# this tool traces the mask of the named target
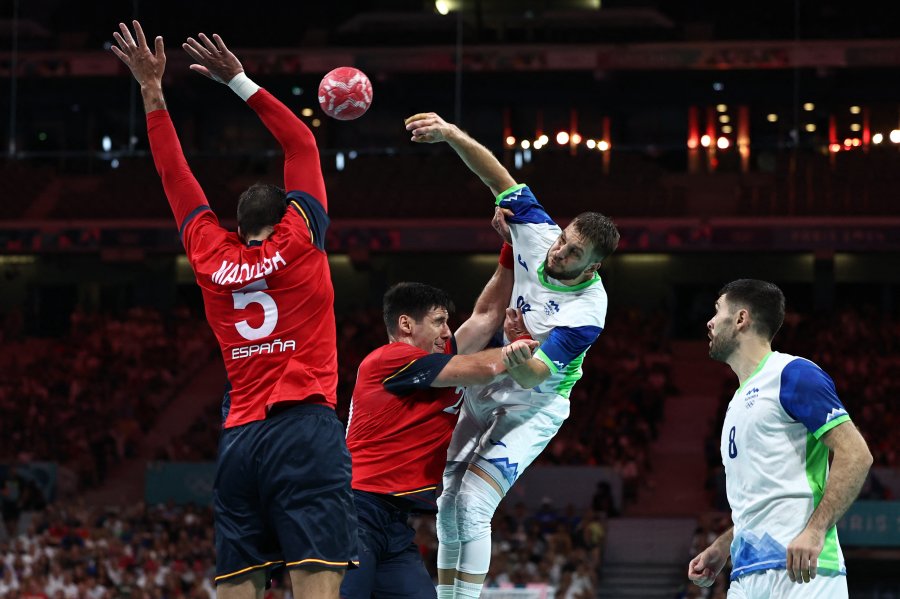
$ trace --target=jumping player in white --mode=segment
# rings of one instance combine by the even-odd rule
[[[421,113],[406,119],[406,127],[415,143],[446,142],[495,195],[508,223],[515,259],[511,308],[519,311],[521,332],[542,343],[534,355],[504,347],[504,360],[510,376],[490,385],[468,387],[448,453],[442,494],[438,500],[438,598],[478,598],[491,558],[490,522],[496,508],[514,482],[548,444],[569,414],[569,392],[582,373],[581,366],[586,351],[598,337],[606,321],[607,296],[597,271],[605,257],[615,250],[620,236],[612,220],[596,212],[580,213],[564,231],[551,219],[527,186],[518,184],[491,152],[457,127],[433,113]]]
[[[726,474],[726,488],[734,526],[690,562],[688,577],[699,586],[711,586],[731,555],[732,569],[728,599],[847,599],[846,569],[835,525],[857,496],[873,460],[868,447],[839,400],[832,379],[812,361],[771,350],[771,341],[784,320],[785,299],[780,289],[772,283],[742,278],[725,286],[719,293],[714,317],[707,323],[711,358],[728,363],[741,382],[728,407],[721,436],[721,452]],[[835,452],[829,474],[829,450]]]

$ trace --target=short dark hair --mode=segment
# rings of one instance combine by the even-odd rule
[[[727,296],[727,300],[730,305],[748,309],[757,332],[771,341],[783,324],[785,312],[785,296],[778,286],[769,282],[753,279],[739,279],[726,284],[719,292],[718,297]]]
[[[241,232],[245,237],[259,234],[267,227],[273,227],[280,222],[286,211],[286,194],[284,190],[274,185],[261,183],[256,183],[243,192],[239,198],[237,208],[237,219]]]
[[[601,261],[614,252],[618,245],[620,239],[620,235],[614,223],[609,217],[597,212],[583,212],[575,217],[572,222],[579,234],[592,243],[593,247],[593,256],[596,261]]]
[[[383,300],[383,315],[386,328],[389,334],[393,335],[396,331],[399,317],[404,314],[418,321],[422,319],[433,308],[444,308],[449,312],[453,312],[455,308],[453,303],[448,294],[441,289],[417,282],[401,282],[391,287],[385,294]]]

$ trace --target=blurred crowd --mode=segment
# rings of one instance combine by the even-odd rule
[[[214,597],[214,550],[212,513],[209,507],[161,505],[152,507],[141,504],[119,508],[99,508],[71,501],[52,505],[25,514],[15,534],[0,543],[0,596],[15,599],[210,599]],[[504,506],[494,515],[492,564],[486,587],[522,586],[531,582],[550,583],[559,599],[586,599],[595,597],[606,532],[606,514],[589,508],[579,510],[570,505],[560,512],[549,502],[530,513],[521,502],[509,510]],[[418,543],[426,563],[434,576],[437,542],[432,514],[414,517]],[[266,592],[266,599],[290,598],[288,578],[283,571],[274,573],[272,588]]]
[[[73,472],[78,482],[84,486],[96,485],[104,480],[111,465],[134,455],[143,435],[151,429],[160,410],[174,398],[189,375],[208,362],[215,347],[208,325],[185,309],[177,309],[164,318],[159,312],[146,308],[133,308],[121,317],[75,310],[72,314],[69,333],[56,339],[10,338],[4,345],[0,359],[4,366],[0,374],[0,417],[4,432],[0,437],[0,462],[52,461]]]

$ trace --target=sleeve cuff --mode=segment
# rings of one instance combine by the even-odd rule
[[[832,429],[841,424],[850,420],[850,417],[847,413],[828,422],[818,429],[813,433],[814,438],[818,440],[825,434]]]
[[[227,85],[231,89],[246,102],[246,101],[260,89],[260,86],[255,83],[243,72],[241,72],[230,80]]]
[[[540,348],[534,353],[533,357],[538,359],[544,363],[549,369],[552,374],[558,374],[559,369],[547,355]]]
[[[496,197],[495,204],[499,205],[503,199],[504,199],[509,195],[527,186],[526,184],[517,184],[503,191]]]

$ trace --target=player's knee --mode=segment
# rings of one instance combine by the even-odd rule
[[[459,539],[463,542],[478,540],[490,535],[491,529],[490,525],[492,517],[502,498],[489,483],[471,471],[467,471],[462,480],[456,503],[457,520]]]
[[[438,510],[436,521],[437,534],[439,542],[444,543],[457,542],[459,539],[457,523],[456,505],[457,497],[455,493],[445,490],[439,497],[437,501]]]

